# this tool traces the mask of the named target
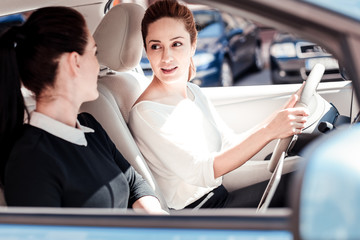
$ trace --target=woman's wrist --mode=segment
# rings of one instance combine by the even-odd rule
[[[258,132],[261,137],[265,140],[266,144],[271,141],[275,139],[276,138],[275,136],[276,130],[274,131],[270,128],[272,127],[268,125],[270,124],[264,124],[263,126],[259,128]]]

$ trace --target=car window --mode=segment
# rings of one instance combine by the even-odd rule
[[[200,40],[198,42],[198,50],[193,59],[202,61],[195,61],[197,69],[197,77],[192,81],[202,87],[225,86],[239,86],[260,85],[283,84],[297,84],[306,80],[312,68],[316,63],[320,63],[324,65],[326,69],[322,82],[338,81],[342,81],[347,79],[346,71],[326,48],[318,44],[293,34],[280,31],[271,27],[256,23],[241,16],[233,16],[226,12],[221,12],[221,20],[224,27],[224,33],[221,33],[221,25],[213,23],[216,15],[203,12],[193,14],[198,24],[198,36]],[[217,38],[216,42],[205,42],[200,39],[208,37]],[[229,76],[233,79],[222,83],[225,76]],[[229,66],[226,71],[223,69],[225,60]],[[229,38],[226,39],[220,36],[223,34]],[[236,35],[230,37],[229,33]]]
[[[198,31],[198,37],[201,38],[206,38],[215,37],[222,33],[221,32],[222,24],[221,25],[220,17],[218,13],[214,11],[194,11],[193,13],[196,25],[196,27]]]
[[[274,34],[269,47],[269,67],[271,78],[273,84],[282,84],[298,83],[300,79],[302,81],[306,80],[311,70],[318,63],[325,65],[325,72],[322,81],[342,81],[344,77],[340,69],[338,61],[324,47],[303,38],[290,33],[277,31]]]
[[[244,18],[238,17],[234,17],[239,27],[243,29],[245,28],[250,24],[252,23],[248,20]]]
[[[337,13],[340,13],[346,16],[348,16],[359,21],[360,21],[360,13],[359,15],[360,9],[360,2],[355,0],[344,0],[340,1],[334,0],[303,0],[303,1],[323,7],[333,11]]]
[[[225,28],[227,33],[228,33],[233,30],[237,28],[237,24],[235,20],[231,15],[227,13],[223,13],[222,16],[223,20],[225,24]]]

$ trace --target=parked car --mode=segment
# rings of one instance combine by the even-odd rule
[[[308,106],[312,113],[309,117],[310,126],[303,134],[299,135],[291,153],[285,157],[284,169],[295,167],[298,173],[291,186],[291,198],[290,207],[271,209],[263,213],[257,213],[255,209],[226,209],[187,211],[170,211],[170,215],[153,215],[137,214],[116,209],[60,209],[42,208],[0,207],[0,239],[135,239],[246,239],[360,239],[359,224],[359,177],[358,130],[354,131],[350,126],[360,109],[360,50],[360,30],[359,1],[346,0],[338,1],[309,0],[281,1],[195,0],[231,12],[234,16],[241,15],[266,25],[273,24],[282,31],[290,31],[313,42],[321,42],[323,47],[329,50],[348,71],[351,81],[322,82],[317,88],[317,94],[309,95],[315,99]],[[146,164],[136,146],[126,125],[127,107],[132,105],[145,84],[140,87],[138,83],[147,81],[143,74],[124,70],[108,69],[104,67],[98,83],[100,96],[98,100],[90,103],[93,114],[108,132],[111,138],[130,163],[135,165],[139,160],[141,173],[147,181],[151,181],[151,173],[146,170]],[[234,131],[240,133],[249,129],[283,106],[288,97],[299,88],[301,84],[272,85],[202,88],[203,92],[209,97],[219,114]],[[85,15],[92,33],[94,32],[111,2],[107,0],[34,0],[30,1],[16,0],[0,1],[0,16],[51,5],[62,5],[76,8]],[[257,168],[269,154],[273,153],[276,146],[276,141],[268,144],[245,165],[224,177],[224,185],[229,189],[237,185],[263,177],[269,178],[272,174],[260,172]],[[329,139],[330,147],[334,147],[334,143],[338,143],[335,160],[334,148],[329,149],[324,146],[317,148],[316,155],[304,155],[302,149],[311,149],[313,142],[341,131],[341,125],[348,129],[340,138]],[[105,60],[112,61],[100,51],[104,43],[98,41],[99,59],[106,67]],[[345,133],[349,131],[356,135],[349,138]],[[328,153],[328,157],[318,157],[318,155]],[[342,161],[343,155],[352,161]],[[318,126],[326,124],[324,128],[320,131]],[[101,40],[106,40],[107,36],[102,36]],[[110,52],[116,49],[109,46]]]
[[[21,14],[13,14],[11,15],[0,17],[0,34],[2,33],[10,27],[14,25],[19,25],[23,23],[24,21],[25,20],[23,15]]]
[[[202,87],[215,86],[229,86],[233,85],[234,79],[241,74],[247,71],[252,70],[258,71],[263,69],[264,63],[261,51],[261,41],[258,27],[252,22],[241,17],[235,17],[231,14],[201,5],[188,5],[192,11],[197,25],[198,34],[197,49],[193,59],[197,72],[195,77],[192,82]],[[144,50],[141,65],[145,74],[149,76],[153,74]]]
[[[270,47],[270,67],[272,83],[276,84],[295,83],[300,83],[306,80],[311,70],[315,65],[316,63],[320,63],[324,65],[326,69],[322,81],[338,81],[343,79],[340,70],[338,60],[331,55],[325,48],[317,44],[303,39],[289,33],[280,32],[275,34]]]

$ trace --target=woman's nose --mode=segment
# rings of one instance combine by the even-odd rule
[[[172,53],[171,49],[167,49],[165,48],[163,52],[162,59],[162,61],[168,63],[166,62],[171,62],[173,60]]]

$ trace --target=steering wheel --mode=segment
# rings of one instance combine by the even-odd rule
[[[325,71],[325,67],[321,64],[316,64],[313,68],[308,77],[306,81],[299,100],[294,107],[309,107],[312,103],[312,102],[316,101],[317,96],[316,89]],[[294,135],[283,139],[278,139],[272,155],[268,165],[268,171],[273,172],[283,152],[286,154],[289,148],[293,141],[296,141],[298,135]],[[309,108],[310,116],[313,112]]]

